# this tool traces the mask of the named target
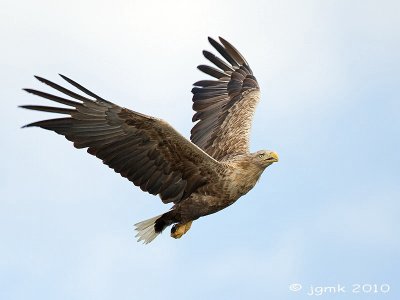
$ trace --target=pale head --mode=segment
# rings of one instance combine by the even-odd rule
[[[254,153],[252,153],[253,159],[253,161],[257,162],[261,167],[265,168],[275,162],[278,162],[279,158],[277,153],[273,151],[269,150],[261,150]]]

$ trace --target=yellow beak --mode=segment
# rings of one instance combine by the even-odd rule
[[[270,155],[270,157],[274,158],[274,162],[278,162],[279,161],[279,157],[277,153],[275,152],[271,152]]]

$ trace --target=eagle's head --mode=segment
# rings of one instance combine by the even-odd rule
[[[253,154],[253,160],[255,160],[261,167],[265,168],[275,162],[278,162],[279,158],[277,153],[273,151],[267,150],[261,150],[254,153]]]

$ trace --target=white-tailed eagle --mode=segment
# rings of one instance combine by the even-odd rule
[[[87,152],[101,159],[104,163],[143,190],[154,195],[158,195],[164,203],[175,203],[168,212],[136,224],[138,240],[148,244],[168,226],[172,225],[171,236],[178,239],[188,231],[194,220],[226,208],[253,188],[265,168],[278,160],[278,155],[274,151],[265,150],[249,153],[249,133],[255,108],[260,96],[258,83],[244,57],[228,42],[222,38],[217,41],[209,37],[209,41],[222,57],[222,59],[207,51],[203,51],[204,56],[215,66],[199,65],[198,69],[211,76],[213,80],[202,80],[195,83],[192,90],[194,115],[192,120],[196,123],[191,131],[190,140],[186,139],[165,121],[121,107],[95,94],[74,81],[62,75],[63,79],[83,93],[79,94],[41,77],[34,76],[40,81],[65,95],[62,97],[32,89],[24,89],[28,92],[46,99],[62,104],[67,107],[28,105],[20,106],[27,109],[62,114],[66,117],[34,122],[23,127],[39,127],[53,131],[64,136],[73,143],[76,148],[87,148]]]

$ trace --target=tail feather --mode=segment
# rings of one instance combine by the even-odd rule
[[[135,230],[138,231],[138,232],[135,237],[138,237],[138,242],[143,241],[144,244],[147,244],[154,240],[161,232],[156,232],[155,227],[155,225],[156,221],[163,215],[159,215],[154,217],[135,224]]]

